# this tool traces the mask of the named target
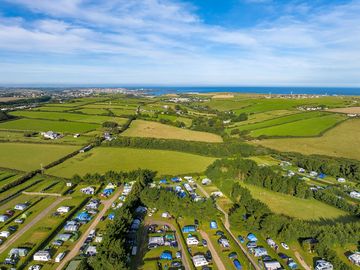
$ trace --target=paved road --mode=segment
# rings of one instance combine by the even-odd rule
[[[60,270],[64,268],[66,264],[76,256],[79,252],[82,245],[83,245],[91,230],[95,229],[98,224],[99,223],[101,218],[111,206],[114,201],[117,200],[120,195],[122,191],[122,188],[119,188],[118,190],[110,199],[102,201],[104,205],[103,209],[98,214],[90,225],[88,229],[84,232],[73,248],[71,250],[65,257],[61,262],[56,269],[56,270]]]
[[[209,237],[205,232],[200,230],[200,234],[202,238],[204,238],[207,242],[208,247],[213,256],[213,260],[219,270],[226,270],[226,268],[223,263],[217,252],[214,247]]]
[[[175,227],[174,225],[165,221],[151,219],[146,223],[151,224],[157,224],[162,226],[166,225],[170,227],[173,231],[175,231],[177,239],[178,239],[178,244],[182,254],[182,259],[184,266],[185,270],[189,270],[193,269],[189,266],[191,265],[186,254],[187,252],[186,247],[183,246],[180,240],[180,236],[176,233],[177,232]]]
[[[225,220],[222,220],[222,222],[224,226],[227,231],[238,245],[247,258],[251,263],[256,270],[260,270],[260,268],[253,258],[250,255],[240,242],[236,236],[234,235],[230,229],[230,224],[229,220],[228,213],[219,206],[217,202],[216,205],[217,209],[223,213],[225,218]],[[203,187],[199,184],[197,184],[197,186],[206,197],[209,198],[210,196]]]
[[[43,211],[27,224],[14,234],[0,247],[0,253],[4,252],[8,247],[12,244],[28,230],[33,226],[47,215],[48,215],[50,211],[54,208],[61,202],[65,200],[71,198],[69,197],[60,197],[54,202],[45,209]]]

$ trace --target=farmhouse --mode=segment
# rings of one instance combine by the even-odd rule
[[[41,134],[44,138],[49,139],[53,139],[51,140],[57,139],[61,137],[61,134],[51,131],[46,131],[48,132],[41,132]]]
[[[6,222],[9,218],[9,216],[7,215],[2,214],[1,216],[0,214],[0,222]]]
[[[189,236],[186,240],[187,245],[198,245],[199,243],[199,241],[196,237],[192,236],[190,238]]]
[[[318,260],[317,259],[316,264],[315,270],[333,270],[333,265],[331,263],[324,260]]]
[[[356,265],[359,266],[360,266],[360,252],[356,252],[348,256],[348,258],[350,261],[351,262]]]
[[[37,252],[33,255],[33,260],[36,261],[45,261],[45,262],[50,260],[51,259],[51,255],[50,255],[49,251],[42,250]]]
[[[204,256],[205,255],[195,255],[197,256],[193,256],[192,259],[195,266],[195,267],[199,267],[203,266],[208,265],[208,262]]]

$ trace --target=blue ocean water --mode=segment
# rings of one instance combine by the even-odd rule
[[[225,92],[246,93],[270,94],[306,94],[329,95],[360,95],[360,88],[331,87],[145,87],[141,88],[149,92],[154,95],[161,95],[171,93],[189,93],[194,92],[198,93]],[[139,87],[129,88],[127,89],[139,89]]]

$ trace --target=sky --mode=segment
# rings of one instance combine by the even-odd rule
[[[201,0],[0,0],[0,85],[38,84],[43,85],[80,85],[207,86],[329,86],[360,87],[360,0],[349,1],[339,0]]]

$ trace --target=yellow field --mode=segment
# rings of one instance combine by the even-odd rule
[[[299,152],[305,154],[320,154],[341,157],[356,159],[360,159],[360,119],[351,119],[344,122],[325,133],[322,137],[310,138],[294,138],[276,139],[272,139],[257,141],[254,143],[258,144],[281,151],[286,151]]]
[[[344,108],[337,108],[328,110],[328,111],[340,113],[359,114],[360,112],[360,107],[348,107]]]
[[[155,122],[140,120],[134,120],[131,125],[121,136],[138,137],[150,137],[154,138],[175,139],[191,141],[217,142],[222,142],[222,138],[218,135],[210,133],[204,132],[193,131],[179,128]]]

